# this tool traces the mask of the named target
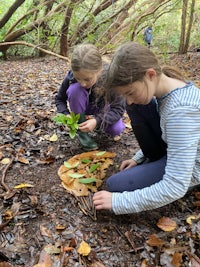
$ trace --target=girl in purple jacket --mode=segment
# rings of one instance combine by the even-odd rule
[[[84,150],[87,151],[98,149],[98,144],[90,137],[89,132],[96,130],[100,130],[112,136],[120,135],[123,130],[124,130],[125,126],[122,119],[125,109],[125,99],[119,96],[117,98],[113,96],[113,100],[106,104],[105,97],[105,91],[103,87],[103,83],[108,65],[104,63],[98,50],[93,44],[81,44],[74,49],[71,60],[71,69],[63,81],[57,95],[56,96],[55,101],[58,113],[69,114],[71,110],[76,114],[80,114],[78,137],[81,144]],[[86,115],[93,115],[90,119],[86,120]]]

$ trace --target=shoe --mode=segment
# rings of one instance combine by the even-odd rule
[[[78,129],[77,133],[79,141],[83,149],[83,150],[88,151],[90,151],[98,149],[98,146],[96,142],[90,137],[88,133],[82,132],[79,130]],[[87,120],[86,119],[85,113],[80,113],[79,123],[81,123]]]
[[[98,149],[98,145],[97,144],[88,134],[89,133],[82,132],[78,130],[77,133],[79,141],[83,149],[83,150],[88,151],[96,150]]]

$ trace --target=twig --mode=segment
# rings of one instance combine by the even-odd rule
[[[96,221],[96,211],[93,205],[92,203],[91,205],[91,196],[89,193],[89,197],[87,199],[83,197],[77,197],[73,192],[73,195],[76,199],[78,203],[78,205],[81,210],[85,215],[90,217],[93,221]],[[88,202],[87,200],[89,200],[89,204]],[[91,210],[92,208],[92,212]]]
[[[195,261],[199,264],[200,264],[200,260],[195,254],[188,252],[185,253],[189,256],[190,260],[192,259],[190,258],[194,258]]]
[[[5,168],[3,172],[3,177],[2,175],[1,183],[5,190],[6,190],[6,194],[8,194],[12,191],[11,190],[7,184],[5,183],[5,179],[7,172],[9,168],[13,162],[14,161],[14,157],[12,157],[10,162],[9,163]],[[4,195],[3,196],[5,195],[5,193],[1,195],[0,196]]]
[[[62,252],[60,260],[60,267],[64,267],[64,264],[66,252]]]
[[[81,205],[79,201],[78,204],[78,205],[82,212],[86,215],[88,215],[88,214],[85,210]]]

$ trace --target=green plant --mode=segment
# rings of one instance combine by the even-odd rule
[[[58,113],[54,118],[53,116],[53,121],[59,124],[63,124],[68,126],[69,130],[69,135],[72,140],[75,136],[78,129],[78,123],[80,116],[80,114],[75,114],[72,112],[71,111],[70,115],[66,115],[61,113]]]

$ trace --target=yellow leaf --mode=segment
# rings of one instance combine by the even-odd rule
[[[193,216],[189,216],[186,220],[186,221],[188,224],[192,225],[192,220],[195,220],[196,218],[196,216],[192,215]]]
[[[54,142],[58,140],[58,138],[56,134],[53,134],[50,138],[49,140],[52,142]]]
[[[33,187],[35,186],[27,183],[22,183],[13,187],[16,189],[19,189],[29,187]]]
[[[78,251],[78,253],[84,256],[88,256],[91,250],[91,248],[88,243],[87,243],[84,241],[82,241],[77,251]]]
[[[1,160],[0,163],[3,164],[9,164],[10,162],[10,158],[5,158]]]

